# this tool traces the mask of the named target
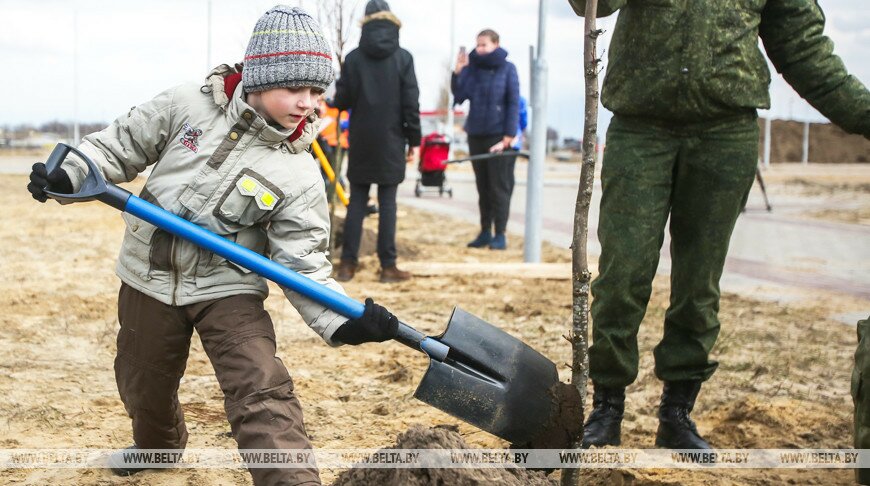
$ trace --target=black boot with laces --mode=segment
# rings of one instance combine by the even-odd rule
[[[595,386],[593,397],[593,409],[584,427],[584,432],[582,444],[583,449],[593,446],[600,447],[608,445],[621,445],[621,424],[624,412],[625,388],[610,388]]]
[[[695,423],[691,420],[690,415],[701,386],[701,381],[676,381],[674,382],[665,382],[658,414],[659,422],[655,443],[656,446],[671,449],[711,449],[711,447],[698,433]]]

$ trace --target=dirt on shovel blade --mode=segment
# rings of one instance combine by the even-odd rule
[[[554,407],[547,423],[539,434],[528,443],[524,444],[512,444],[512,448],[525,449],[558,449],[569,448],[573,439],[578,436],[583,423],[583,410],[579,392],[574,385],[559,382],[549,389],[550,399]]]
[[[486,484],[536,486],[559,484],[556,479],[547,477],[544,473],[517,468],[455,469],[360,469],[352,468],[341,473],[334,482],[333,486],[403,485],[401,486]],[[456,427],[446,426],[438,426],[431,428],[416,425],[405,432],[399,434],[395,445],[385,449],[465,449],[469,448]]]

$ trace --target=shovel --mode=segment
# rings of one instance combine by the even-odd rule
[[[445,332],[435,337],[430,337],[401,322],[395,340],[417,351],[425,353],[430,359],[429,366],[414,395],[418,399],[455,417],[515,444],[528,444],[558,420],[559,406],[554,399],[553,390],[559,383],[555,364],[524,343],[496,327],[458,308],[454,308]],[[48,173],[59,167],[71,151],[87,164],[89,171],[78,192],[74,194],[61,194],[45,190],[48,196],[60,202],[76,202],[97,200],[128,213],[296,292],[301,294],[350,319],[361,317],[364,311],[363,304],[278,264],[255,252],[236,244],[152,204],[105,180],[94,162],[76,148],[61,143],[56,146],[46,163]]]
[[[447,164],[460,163],[470,161],[486,160],[501,157],[506,157],[510,156],[519,157],[530,158],[529,152],[521,151],[506,150],[501,152],[493,152],[471,156],[448,160],[442,163]]]

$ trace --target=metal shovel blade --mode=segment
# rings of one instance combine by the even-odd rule
[[[450,347],[449,355],[443,362],[433,359],[414,395],[418,399],[462,420],[513,443],[527,443],[545,428],[555,408],[551,398],[551,388],[559,382],[556,367],[554,363],[518,339],[475,316],[457,307],[453,312],[445,332],[434,339]]]

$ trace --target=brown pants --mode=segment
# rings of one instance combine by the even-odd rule
[[[273,324],[259,296],[240,295],[179,307],[164,304],[122,283],[118,303],[120,327],[117,342],[115,373],[120,396],[132,421],[134,443],[142,449],[184,449],[188,436],[177,394],[180,380],[184,373],[192,332],[196,328],[224,395],[224,406],[233,435],[240,449],[311,449],[304,427],[300,403],[295,396],[293,383],[282,361],[277,357]],[[286,468],[276,469],[250,468],[255,485],[321,484],[316,469]]]

